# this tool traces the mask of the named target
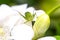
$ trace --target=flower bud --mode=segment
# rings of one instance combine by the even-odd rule
[[[33,26],[34,34],[35,32],[33,39],[31,40],[36,40],[41,37],[44,36],[45,33],[49,27],[50,23],[50,19],[48,15],[44,13],[42,14],[41,15],[37,17],[37,19],[34,24]]]

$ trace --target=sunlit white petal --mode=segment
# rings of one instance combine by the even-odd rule
[[[28,7],[26,10],[26,12],[31,12],[29,13],[34,14],[35,8],[33,7]]]
[[[33,11],[36,13],[34,20],[35,22],[37,18],[37,17],[41,15],[45,14],[45,11],[41,10],[37,10]]]
[[[50,37],[44,37],[37,40],[56,40],[56,38],[52,37],[48,36]]]
[[[10,7],[16,11],[20,11],[18,12],[22,13],[23,16],[27,8],[27,4],[23,4],[21,5],[17,5]]]
[[[9,39],[6,37],[10,36],[10,32],[13,27],[14,27],[15,23],[17,23],[18,20],[21,19],[20,21],[22,24],[22,20],[24,23],[23,19],[24,20],[18,13],[19,12],[17,12],[8,6],[4,4],[3,3],[0,7],[0,22],[2,25],[3,30],[4,28],[4,32],[7,34],[3,35],[7,38],[7,40]]]
[[[17,24],[19,25],[15,26],[12,32],[12,34],[15,40],[32,40],[33,35],[34,35],[32,27],[29,26],[24,24]]]

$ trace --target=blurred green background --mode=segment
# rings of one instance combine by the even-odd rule
[[[48,13],[50,13],[48,12],[56,6],[60,4],[60,0],[0,0],[0,4],[7,4],[11,6],[11,5],[15,5],[26,4],[26,3],[30,6],[32,6],[36,8],[37,9],[42,9]]]
[[[51,23],[50,22],[50,27],[47,31],[45,35],[45,36],[49,36],[60,35],[60,7],[58,7],[60,4],[60,0],[0,0],[0,4],[6,4],[11,6],[14,5],[26,4],[27,3],[29,7],[32,6],[36,9],[41,9],[45,11],[50,17]]]

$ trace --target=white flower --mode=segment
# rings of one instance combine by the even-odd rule
[[[47,36],[49,37],[44,37],[37,40],[55,40],[57,39],[51,36]]]
[[[34,33],[32,28],[32,23],[31,22],[28,22],[27,24],[24,24],[25,21],[26,21],[21,15],[19,15],[19,13],[17,11],[19,11],[22,15],[25,15],[25,12],[29,11],[28,12],[31,12],[33,14],[36,13],[36,15],[35,18],[33,19],[33,21],[36,21],[37,16],[39,16],[40,14],[46,13],[44,11],[41,10],[35,10],[33,7],[29,7],[27,8],[27,4],[23,4],[23,5],[16,5],[16,6],[9,7],[8,5],[3,4],[0,6],[0,22],[2,24],[2,27],[5,33],[4,35],[5,35],[6,38],[6,40],[9,40],[11,38],[7,36],[10,36],[10,31],[12,35],[12,38],[14,38],[14,40],[32,40],[32,38],[34,36]],[[14,29],[12,30],[12,28]],[[13,27],[14,27],[14,28]],[[12,31],[11,30],[12,30]]]
[[[4,38],[3,38],[4,40],[10,40],[9,36],[10,36],[11,29],[14,27],[14,28],[12,32],[13,35],[12,36],[14,38],[15,37],[15,40],[18,40],[19,37],[19,40],[21,40],[21,39],[23,40],[26,39],[26,40],[31,40],[34,33],[33,33],[33,30],[32,27],[28,26],[28,25],[23,24],[23,22],[25,22],[25,19],[22,16],[19,15],[19,13],[16,10],[13,9],[13,7],[12,8],[4,4],[3,4],[0,6],[0,22],[2,24],[2,28],[4,29],[1,32],[3,31],[3,32],[5,32],[4,36],[3,36]],[[21,7],[20,10],[22,10],[21,12],[23,13],[22,11],[25,9],[26,9],[27,6],[25,5],[18,6]],[[19,20],[19,22],[17,23],[17,25],[14,24]],[[15,7],[15,6],[14,7]],[[18,8],[18,7],[17,7]],[[20,19],[20,20],[19,20]],[[1,30],[1,29],[0,29]],[[4,30],[4,31],[3,31]],[[5,31],[6,30],[6,31]],[[8,34],[9,34],[9,35]],[[5,36],[5,37],[4,37]],[[5,38],[5,39],[4,38]]]
[[[15,11],[11,7],[7,6],[7,5],[3,4],[0,6],[0,25],[1,27],[0,27],[0,37],[1,37],[1,35],[3,35],[2,37],[2,39],[0,38],[1,40],[4,39],[4,40],[8,40],[9,36],[10,36],[10,32],[12,28],[18,19],[20,19],[20,15],[18,15],[18,13]],[[2,34],[3,33],[3,34]],[[3,35],[4,34],[4,35]]]
[[[27,12],[27,11],[33,14],[36,13],[36,15],[35,18],[33,19],[33,21],[36,21],[37,17],[45,13],[43,10],[35,10],[33,7],[29,7],[22,11],[19,6],[19,9],[17,9],[17,6],[15,6],[11,8],[18,11],[25,16],[25,12]],[[25,40],[32,40],[33,34],[34,34],[31,28],[31,32],[28,32],[28,33],[30,35],[28,39],[28,36],[27,36],[27,39],[25,39]],[[32,27],[32,23],[30,23],[30,25],[29,25],[29,22],[26,24],[29,25],[30,27]],[[21,36],[18,37],[17,35],[17,33],[16,33],[16,37],[15,38],[18,38],[16,40],[18,39],[19,40],[19,37],[21,37]],[[24,38],[26,38],[25,36],[24,38],[22,37],[23,39],[20,38],[21,40],[24,40]],[[19,34],[24,31],[23,31],[20,32],[20,30],[19,30]],[[16,27],[15,30],[19,29]],[[13,34],[18,31],[15,31]],[[23,26],[19,24],[20,26]],[[32,33],[31,35],[29,33]],[[24,21],[22,21],[23,23]],[[25,23],[24,25],[26,25]],[[21,33],[24,34],[24,33]],[[27,28],[27,26],[26,27]],[[30,37],[31,36],[31,38]],[[20,10],[21,10],[21,11]],[[20,19],[21,20],[21,19]],[[20,22],[21,23],[21,22]],[[17,28],[17,29],[16,29]],[[26,33],[26,32],[25,32]],[[23,35],[24,36],[24,35]],[[29,38],[30,38],[30,39]]]
[[[3,38],[1,39],[7,40],[8,40],[8,39],[10,35],[11,28],[12,28],[14,24],[19,18],[17,15],[17,14],[18,13],[13,10],[8,6],[4,4],[0,6],[0,27],[1,25],[0,29],[2,33],[3,31],[4,35],[2,36]]]

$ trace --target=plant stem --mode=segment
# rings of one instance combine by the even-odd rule
[[[58,5],[50,11],[48,12],[48,16],[49,15],[54,12],[56,11],[56,9],[60,8],[60,5]]]

